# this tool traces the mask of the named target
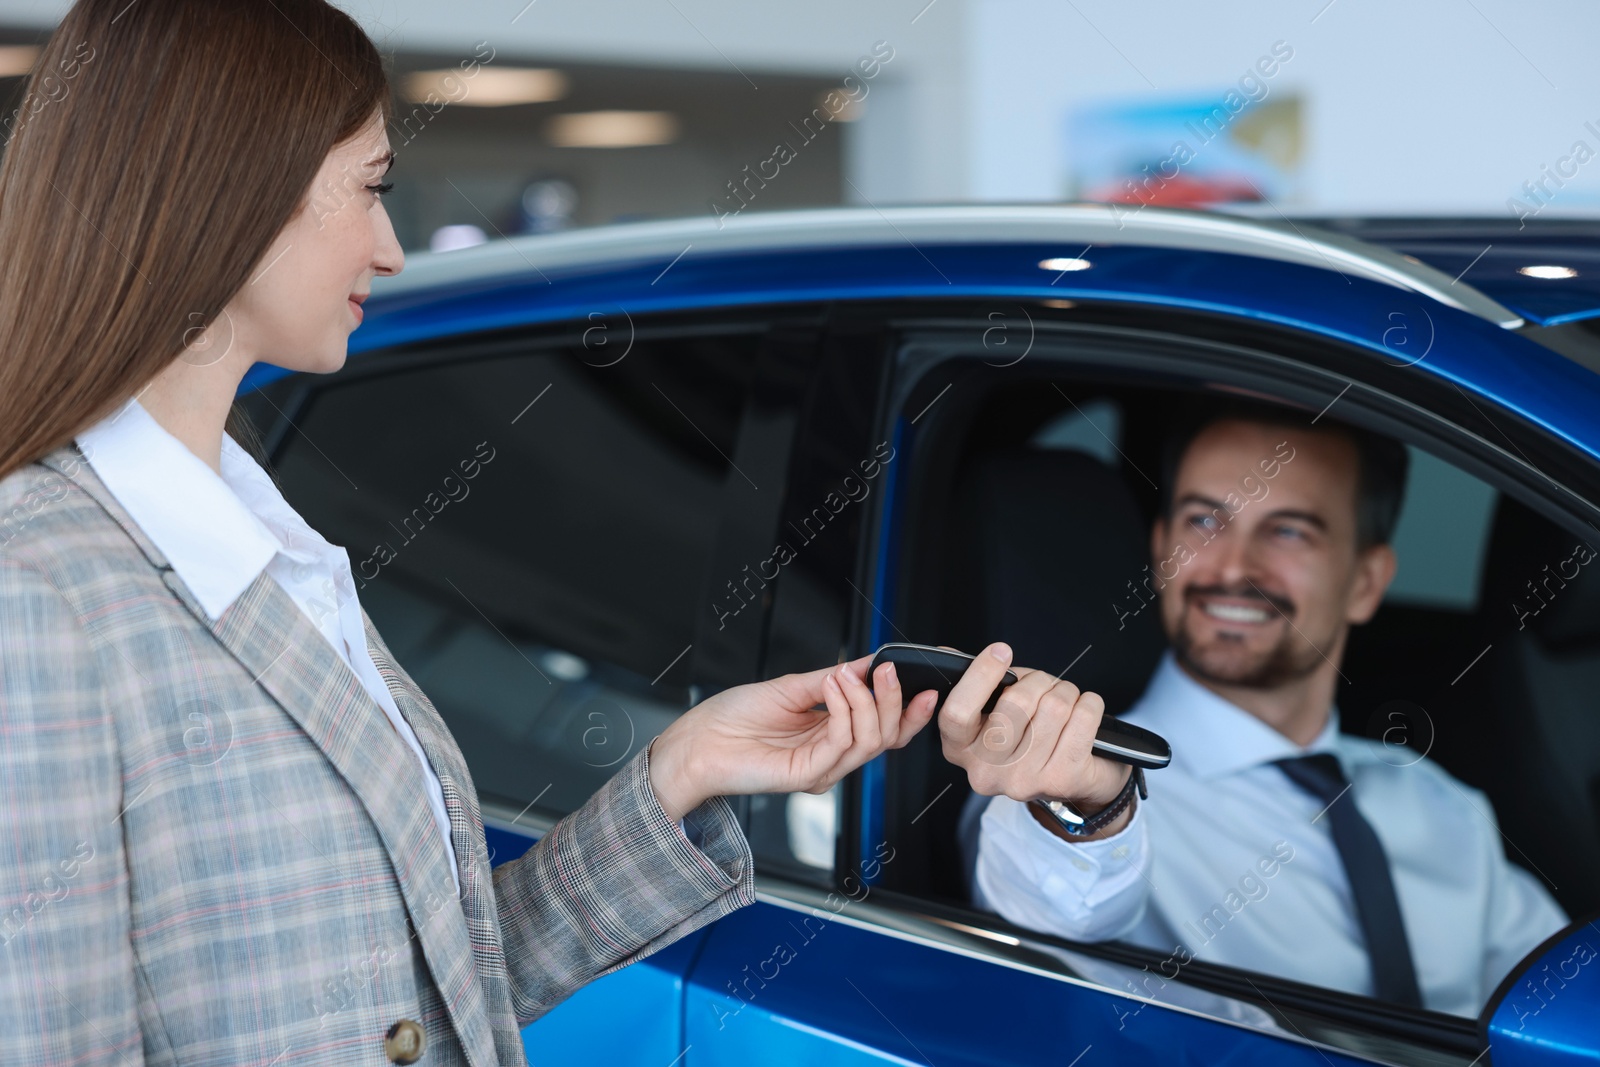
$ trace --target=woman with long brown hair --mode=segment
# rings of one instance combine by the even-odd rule
[[[866,660],[726,690],[686,712],[523,857],[490,870],[471,777],[441,718],[385,646],[355,597],[347,554],[306,526],[252,455],[232,403],[244,373],[256,360],[307,373],[339,369],[373,277],[401,271],[404,260],[382,205],[390,99],[382,57],[355,22],[322,0],[78,0],[42,52],[0,166],[0,849],[0,1060],[33,1064],[400,1062],[525,1063],[519,1029],[576,989],[753,900],[752,857],[724,794],[822,790],[929,722],[933,693],[903,703],[892,669],[866,683]],[[333,589],[337,612],[308,610],[317,592]],[[228,745],[195,744],[224,724]],[[996,679],[1004,658],[981,665]]]

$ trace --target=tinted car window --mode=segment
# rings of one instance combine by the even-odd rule
[[[395,655],[437,706],[462,748],[483,798],[558,814],[575,808],[692,701],[689,648],[699,611],[757,338],[749,335],[636,342],[624,358],[599,360],[582,347],[530,348],[521,355],[456,359],[333,385],[316,395],[276,462],[287,496],[329,540],[347,547],[361,600]]]
[[[1552,901],[1574,916],[1594,910],[1600,746],[1585,692],[1600,660],[1588,567],[1593,543],[1564,530],[1511,496],[1426,450],[1410,447],[1411,472],[1394,542],[1402,576],[1372,619],[1350,631],[1335,699],[1343,731],[1382,744],[1381,759],[1404,774],[1427,758],[1430,773],[1454,777],[1436,799],[1441,824],[1460,828],[1463,841],[1486,836],[1510,863],[1503,880],[1521,885],[1514,899],[1529,903],[1523,928],[1485,938],[1496,975],[1561,921]],[[980,367],[965,378],[932,373],[922,394],[909,393],[903,410],[916,413],[942,388],[949,394],[905,451],[906,503],[885,552],[898,594],[887,610],[901,639],[976,648],[998,636],[1012,643],[1018,663],[1066,673],[1124,711],[1147,683],[1165,639],[1150,601],[1136,597],[1135,580],[1150,561],[1149,534],[1164,436],[1186,411],[1208,401],[1199,391],[1127,383],[1114,377],[1000,383],[984,391]],[[964,774],[945,767],[934,740],[920,738],[888,759],[883,821],[900,854],[882,886],[943,902],[968,890],[951,872],[971,868],[978,838]],[[1438,964],[1438,936],[1419,950],[1422,965]],[[1151,774],[1152,811],[1165,778]],[[1428,904],[1451,908],[1454,899],[1443,893]],[[1411,849],[1393,861],[1402,866],[1421,854]]]
[[[1441,609],[1472,610],[1478,606],[1481,576],[1498,495],[1492,487],[1420,449],[1409,447],[1411,473],[1393,544],[1403,563],[1388,591],[1386,601]]]

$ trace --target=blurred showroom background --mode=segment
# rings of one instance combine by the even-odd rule
[[[1263,214],[1481,215],[1508,219],[1600,216],[1600,63],[1600,5],[1582,0],[1530,3],[1513,0],[1244,0],[1223,5],[1162,0],[1136,5],[1103,0],[818,0],[789,4],[697,0],[339,0],[391,55],[401,104],[389,136],[399,155],[389,209],[407,250],[457,246],[492,236],[618,221],[844,204],[1096,200],[1187,205],[1228,203]],[[0,0],[0,85],[8,117],[21,105],[22,74],[67,5],[63,0]]]

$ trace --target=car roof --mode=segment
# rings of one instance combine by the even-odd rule
[[[1413,257],[1471,285],[1533,323],[1547,327],[1600,317],[1600,219],[1522,218],[1315,217],[1296,221],[1321,231],[1339,233]],[[1540,266],[1564,267],[1574,273],[1566,277],[1541,277],[1522,273],[1523,268]]]
[[[1202,211],[1093,203],[1041,205],[989,205],[835,208],[632,223],[510,238],[448,253],[418,253],[398,277],[374,279],[374,297],[402,296],[448,285],[489,285],[533,272],[551,276],[657,260],[665,262],[699,248],[699,255],[860,248],[894,244],[939,246],[1057,243],[1062,258],[1080,257],[1096,246],[1142,247],[1230,254],[1328,269],[1413,291],[1511,329],[1522,325],[1522,316],[1422,260],[1351,235],[1289,220],[1246,219]]]
[[[894,208],[838,208],[619,225],[499,240],[466,250],[413,255],[400,276],[375,278],[364,324],[348,340],[351,355],[540,325],[634,322],[645,315],[888,300],[910,307],[978,302],[1024,317],[1032,308],[1092,303],[1203,313],[1279,326],[1357,346],[1374,357],[1468,388],[1600,458],[1600,373],[1528,337],[1524,317],[1465,282],[1402,252],[1302,222],[1261,220],[1171,209],[1072,204]],[[258,363],[240,383],[246,393],[288,372]],[[1079,270],[1063,270],[1061,260],[1078,260]]]

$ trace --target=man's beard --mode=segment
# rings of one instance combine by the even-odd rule
[[[1185,603],[1176,632],[1170,636],[1175,657],[1194,677],[1214,684],[1254,689],[1273,689],[1306,676],[1316,669],[1324,656],[1314,647],[1300,648],[1294,643],[1298,634],[1292,625],[1286,627],[1278,643],[1264,652],[1242,659],[1237,647],[1239,640],[1225,636],[1217,638],[1208,646],[1197,648],[1188,626],[1190,599],[1205,595],[1257,600],[1289,621],[1295,613],[1294,604],[1284,597],[1262,593],[1252,586],[1240,591],[1213,586],[1187,588],[1183,594]]]

